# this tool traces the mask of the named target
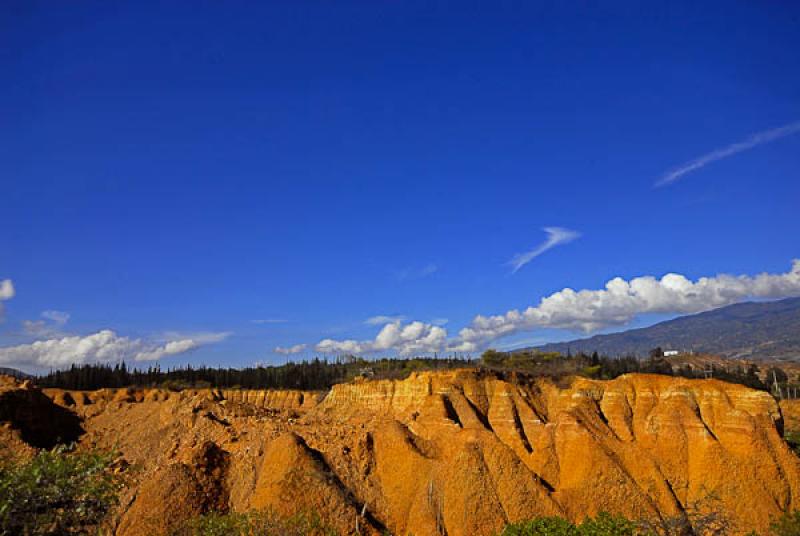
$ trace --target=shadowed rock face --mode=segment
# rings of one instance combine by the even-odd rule
[[[55,403],[27,381],[22,382],[8,376],[0,377],[0,423],[4,423],[19,434],[22,440],[30,446],[49,449],[60,443],[70,443],[78,440],[83,431],[80,418],[74,413]]]
[[[116,445],[129,461],[142,467],[139,485],[134,482],[125,501],[118,533],[128,535],[145,517],[178,520],[212,509],[246,510],[268,507],[287,514],[311,509],[341,532],[375,533],[385,528],[395,534],[493,535],[508,522],[544,515],[561,515],[577,521],[602,510],[652,520],[686,516],[687,511],[717,511],[731,522],[731,535],[766,528],[770,517],[788,508],[799,508],[800,462],[781,439],[782,414],[776,402],[766,393],[714,380],[691,380],[651,375],[628,375],[608,382],[577,379],[563,389],[547,381],[517,383],[466,370],[416,374],[403,381],[360,381],[335,386],[324,398],[318,393],[267,391],[106,391],[94,393],[51,391],[47,394],[85,418],[86,434],[80,442],[102,447]],[[198,449],[210,444],[219,457],[197,456]],[[224,464],[201,460],[224,459]]]

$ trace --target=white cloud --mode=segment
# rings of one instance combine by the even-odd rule
[[[278,346],[273,349],[275,353],[287,355],[299,353],[303,351],[307,348],[307,344],[298,344],[288,347],[284,347]]]
[[[10,279],[0,280],[0,302],[8,300],[14,297],[15,291],[12,281]],[[4,313],[4,307],[2,303],[0,303],[0,321],[4,320],[3,319]]]
[[[556,246],[568,243],[580,237],[580,233],[567,229],[559,227],[547,227],[543,229],[547,234],[547,239],[537,247],[524,253],[517,254],[508,262],[512,267],[512,273],[516,273],[519,269],[541,254]]]
[[[447,332],[441,327],[417,321],[403,324],[400,320],[386,324],[374,339],[365,341],[324,339],[315,346],[317,351],[326,354],[361,354],[385,351],[393,351],[403,355],[418,353],[429,353],[439,351],[445,347],[447,339]]]
[[[378,315],[369,318],[364,321],[365,324],[370,325],[383,325],[389,323],[395,322],[402,321],[406,319],[406,317],[402,315]]]
[[[15,294],[13,283],[9,278],[4,280],[0,281],[0,300],[7,300],[13,298]]]
[[[65,312],[52,310],[48,310],[41,313],[42,320],[23,320],[22,325],[25,333],[40,338],[51,338],[60,337],[64,335],[61,329],[70,320],[70,314]]]
[[[448,318],[438,317],[440,318],[435,318],[431,320],[431,324],[438,326],[443,326],[449,323],[449,319]]]
[[[569,287],[542,299],[538,305],[529,307],[523,311],[511,310],[503,315],[475,317],[471,324],[459,332],[459,337],[451,344],[451,349],[461,351],[473,351],[498,338],[522,331],[528,331],[538,328],[558,328],[590,332],[601,328],[626,324],[638,315],[648,313],[695,313],[735,303],[748,298],[770,299],[800,295],[800,260],[794,260],[790,271],[782,274],[767,274],[735,276],[724,274],[692,281],[679,274],[669,273],[658,279],[652,276],[642,276],[627,281],[618,277],[607,282],[604,289],[575,291]]]
[[[753,148],[763,144],[771,142],[790,135],[796,133],[800,132],[800,120],[774,129],[760,132],[752,135],[747,139],[713,151],[688,162],[669,172],[655,183],[656,187],[664,186],[673,183],[685,175],[714,162]]]
[[[96,333],[84,336],[76,335],[37,341],[32,343],[8,347],[0,347],[0,364],[25,365],[60,368],[75,364],[112,362],[121,360],[136,361],[147,361],[180,354],[207,344],[220,341],[227,337],[230,333],[211,333],[199,334],[192,338],[177,339],[159,343],[136,338],[120,336],[111,330],[102,330]]]
[[[257,319],[250,321],[254,324],[276,324],[289,322],[285,319],[277,318],[268,318],[266,319]]]
[[[505,336],[542,329],[563,329],[590,332],[606,327],[625,325],[639,315],[650,313],[673,314],[690,314],[725,306],[748,299],[774,299],[800,295],[800,259],[793,261],[791,270],[785,273],[732,276],[725,274],[691,280],[680,274],[669,273],[659,278],[647,275],[627,280],[617,277],[607,282],[604,288],[595,290],[576,290],[566,288],[541,299],[538,305],[493,316],[478,316],[454,338],[448,340],[447,330],[437,324],[445,319],[429,323],[393,321],[384,325],[374,339],[368,340],[345,339],[341,340],[326,338],[314,346],[316,351],[325,354],[367,354],[381,352],[394,352],[401,355],[432,353],[441,351],[474,352]]]

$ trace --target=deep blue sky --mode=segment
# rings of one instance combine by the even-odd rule
[[[19,326],[47,309],[69,312],[68,333],[87,334],[105,327],[129,337],[153,337],[165,332],[233,332],[227,340],[166,361],[240,364],[285,359],[272,353],[274,346],[316,342],[325,337],[370,339],[379,328],[362,324],[370,315],[397,314],[423,321],[446,317],[451,335],[474,317],[526,306],[563,287],[598,289],[611,277],[678,272],[691,278],[725,273],[785,272],[800,253],[800,135],[789,136],[708,165],[667,187],[654,189],[652,183],[675,166],[759,132],[800,120],[800,6],[795,2],[615,3],[613,8],[570,2],[495,4],[387,2],[177,3],[42,2],[5,2],[0,17],[0,279],[12,279],[17,295],[6,303],[0,346],[31,341]],[[549,250],[512,276],[505,262],[542,242],[546,225],[580,231],[582,238]],[[533,333],[503,341],[573,337],[575,333]],[[284,319],[283,323],[253,324],[254,319]]]

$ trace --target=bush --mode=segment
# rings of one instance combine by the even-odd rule
[[[770,527],[770,536],[800,536],[800,511],[795,511],[793,512],[787,512],[773,522]]]
[[[30,460],[22,463],[7,462],[0,466],[0,535],[44,535],[87,534],[95,530],[112,506],[116,504],[119,479],[108,469],[114,458],[113,454],[71,453],[68,447],[60,446],[50,451],[42,451]]]
[[[548,517],[507,525],[500,536],[579,536],[580,532],[575,525],[561,518],[555,517]]]
[[[225,514],[211,513],[192,519],[182,528],[175,532],[173,536],[321,536],[336,536],[336,531],[325,525],[316,513],[299,513],[289,517],[282,517],[274,512],[268,510],[243,513],[231,513]]]
[[[529,521],[508,525],[501,534],[501,536],[643,536],[648,533],[639,530],[634,522],[620,516],[615,516],[605,513],[601,513],[595,518],[588,518],[578,525],[573,524],[561,518],[555,517],[541,518]]]

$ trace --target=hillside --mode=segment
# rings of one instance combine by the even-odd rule
[[[33,377],[33,376],[17,369],[6,367],[0,367],[0,375],[5,375],[20,379],[28,379]]]
[[[11,444],[48,445],[47,429],[36,428],[38,411],[60,412],[59,423],[80,435],[79,447],[115,448],[122,458],[118,467],[133,467],[112,530],[118,536],[167,535],[188,518],[209,511],[273,509],[287,515],[300,511],[314,511],[340,534],[359,534],[493,535],[509,522],[540,516],[557,515],[576,521],[605,510],[637,519],[672,520],[712,510],[730,522],[729,535],[765,529],[771,516],[800,507],[800,462],[781,438],[781,410],[770,394],[715,380],[695,380],[632,373],[607,382],[579,378],[559,386],[544,378],[524,380],[467,370],[417,373],[404,380],[360,380],[335,386],[329,393],[307,391],[111,389],[95,391],[39,390],[28,383],[7,381],[0,393],[0,438]]]
[[[735,358],[759,360],[768,359],[789,359],[800,358],[800,298],[791,298],[779,301],[741,303],[698,314],[686,316],[659,323],[649,327],[565,342],[544,345],[536,348],[543,351],[599,353],[612,356],[629,354],[646,356],[651,349],[656,347],[721,355]]]

